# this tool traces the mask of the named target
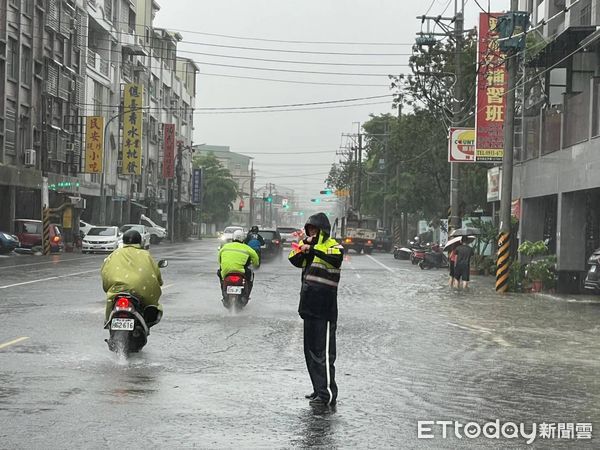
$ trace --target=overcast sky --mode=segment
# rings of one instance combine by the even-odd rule
[[[429,11],[429,15],[453,15],[455,0],[158,0],[161,7],[154,25],[181,32],[184,42],[179,44],[180,54],[195,60],[200,67],[196,108],[283,105],[360,98],[390,94],[387,74],[408,73],[407,55],[375,56],[371,54],[408,54],[421,25],[415,17]],[[371,114],[391,112],[391,97],[352,102],[347,104],[381,102],[385,103],[340,108],[344,103],[327,105],[335,108],[304,111],[202,114],[195,114],[194,144],[229,145],[233,151],[254,157],[259,186],[269,182],[295,189],[297,194],[305,198],[316,197],[332,163],[340,159],[336,154],[343,140],[342,133],[357,133],[359,122],[366,122]],[[297,84],[218,76],[214,74],[320,83],[377,85],[359,86]],[[475,0],[466,0],[465,28],[474,27],[479,9]],[[357,64],[357,66],[286,63],[203,55],[198,53],[238,57],[325,63]],[[491,10],[506,10],[509,6],[509,0],[491,0]],[[297,53],[307,52],[368,53],[368,56]],[[340,75],[285,72],[290,71],[332,72],[364,75]],[[226,67],[211,64],[231,65],[285,70],[279,71]],[[283,50],[287,52],[231,48],[231,46]],[[409,45],[365,45],[361,43],[392,43]],[[310,43],[273,42],[266,40],[305,41]],[[355,43],[351,45],[315,43],[330,42]],[[487,10],[488,0],[478,0]],[[242,38],[215,36],[208,34],[218,34]],[[367,76],[363,74],[378,74],[382,76]]]

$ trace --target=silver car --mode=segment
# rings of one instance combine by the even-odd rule
[[[122,236],[117,226],[93,226],[88,232],[82,240],[82,253],[107,252],[111,252],[118,248],[122,240]]]

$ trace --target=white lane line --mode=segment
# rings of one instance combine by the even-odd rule
[[[2,344],[0,344],[0,349],[2,349],[15,344],[23,341],[29,339],[29,337],[21,337]]]
[[[370,255],[365,255],[377,264],[384,268],[390,272],[392,273],[396,272],[391,268],[387,266],[380,262]]]
[[[85,274],[94,272],[98,272],[99,270],[97,267],[96,269],[80,272],[64,275],[58,276],[39,279],[29,281],[25,282],[12,284],[8,285],[0,286],[0,289],[7,289],[13,287],[21,286],[31,284],[47,281],[64,278]]]

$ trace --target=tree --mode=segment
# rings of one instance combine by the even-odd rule
[[[207,155],[194,157],[193,162],[194,168],[203,168],[202,210],[203,218],[206,222],[211,223],[223,224],[228,221],[230,213],[233,208],[233,203],[238,195],[238,186],[228,169],[224,167],[211,152]]]

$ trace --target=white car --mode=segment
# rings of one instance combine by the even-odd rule
[[[161,241],[167,237],[167,230],[163,227],[158,225],[149,218],[142,214],[140,218],[140,224],[145,226],[148,230],[151,236],[151,243],[155,244],[159,244]]]
[[[219,238],[221,245],[225,243],[230,242],[232,241],[233,233],[238,230],[244,231],[244,228],[240,226],[229,226],[224,229]]]
[[[151,239],[151,235],[147,228],[143,225],[137,224],[125,224],[120,229],[121,234],[131,229],[133,229],[139,232],[142,238],[142,248],[146,249],[150,248]]]
[[[81,233],[85,236],[94,225],[88,223],[81,220],[80,219],[79,227],[80,233]]]
[[[118,248],[123,239],[118,227],[114,226],[93,226],[88,232],[82,240],[82,253],[107,252],[111,252]]]

